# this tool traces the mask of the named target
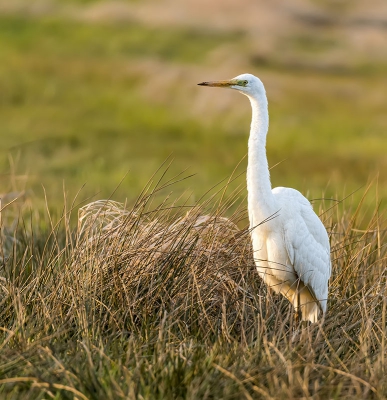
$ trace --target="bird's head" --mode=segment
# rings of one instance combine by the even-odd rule
[[[202,82],[197,85],[204,86],[215,87],[228,88],[236,90],[250,97],[257,97],[261,95],[265,95],[264,87],[260,79],[255,76],[251,74],[243,74],[229,80],[216,81]]]

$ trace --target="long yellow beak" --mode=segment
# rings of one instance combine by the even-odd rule
[[[214,81],[198,83],[198,85],[202,86],[217,87],[229,87],[234,85],[237,83],[233,80],[223,80],[219,81]]]

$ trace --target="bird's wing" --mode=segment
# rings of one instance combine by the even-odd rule
[[[325,312],[326,306],[326,301],[328,294],[328,281],[331,274],[330,248],[328,235],[324,226],[318,217],[314,212],[308,200],[300,193],[294,189],[282,188],[275,188],[273,193],[281,207],[280,213],[285,216],[283,227],[283,232],[287,253],[295,271],[303,283],[309,288],[311,292],[320,302],[322,308]]]

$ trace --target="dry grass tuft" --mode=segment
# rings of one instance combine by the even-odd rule
[[[253,262],[247,232],[241,230],[229,219],[215,215],[201,215],[202,208],[198,206],[191,209],[182,216],[177,216],[168,211],[141,212],[144,206],[140,201],[133,210],[126,210],[123,205],[110,201],[98,201],[81,208],[79,215],[79,235],[76,249],[73,254],[71,273],[75,276],[82,276],[82,289],[86,297],[98,291],[96,307],[101,303],[108,309],[123,308],[126,314],[120,318],[130,319],[131,327],[137,330],[148,320],[158,323],[167,315],[176,325],[176,335],[181,337],[200,332],[203,337],[217,333],[229,327],[240,331],[248,321],[243,322],[242,307],[246,307],[246,299],[254,298],[260,283],[246,281],[246,274],[251,275]],[[112,323],[107,313],[103,324]],[[103,287],[103,293],[95,287]]]

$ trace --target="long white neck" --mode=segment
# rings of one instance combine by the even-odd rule
[[[266,95],[263,93],[256,97],[249,97],[252,109],[252,118],[250,134],[248,142],[248,161],[247,176],[248,204],[250,224],[251,228],[256,226],[279,210],[276,206],[274,197],[271,190],[270,176],[266,153],[266,139],[269,122],[268,107]]]

